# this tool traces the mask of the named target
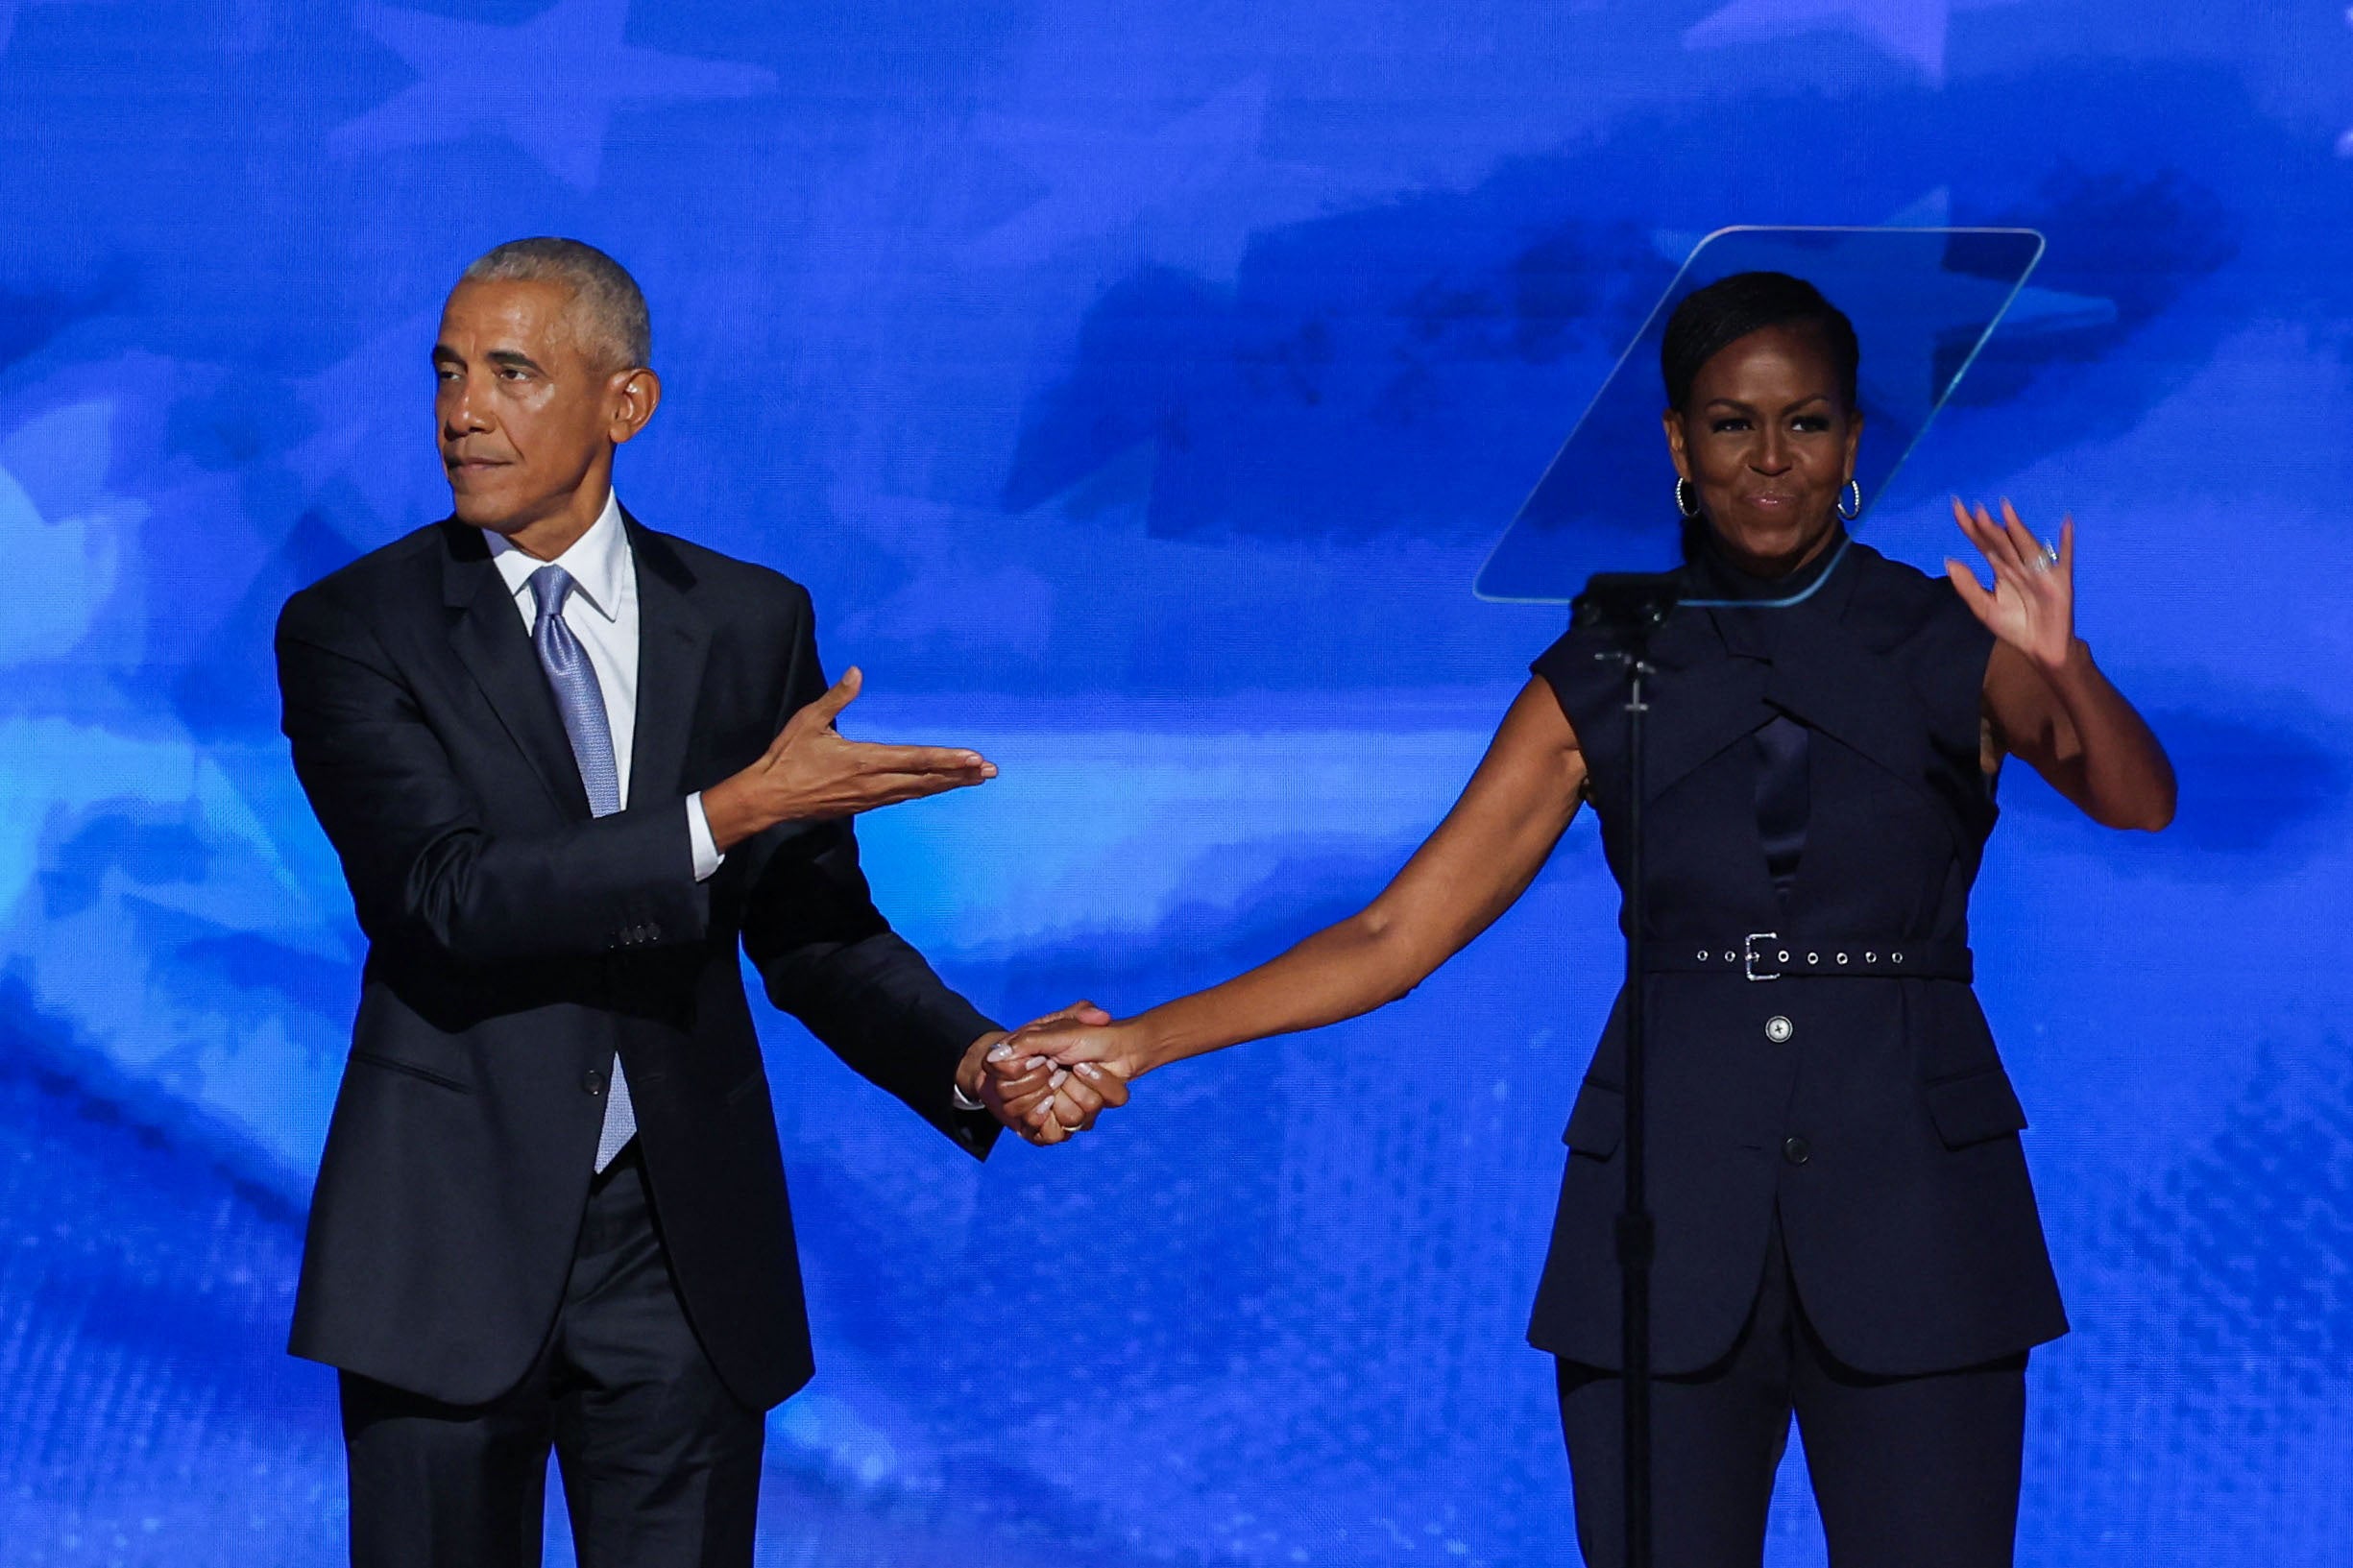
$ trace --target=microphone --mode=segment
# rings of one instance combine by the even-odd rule
[[[1599,572],[1589,577],[1584,589],[1572,599],[1571,629],[1586,629],[1640,637],[1662,624],[1683,596],[1683,574],[1674,571],[1647,573],[1624,572]]]

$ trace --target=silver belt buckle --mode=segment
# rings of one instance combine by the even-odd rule
[[[1760,972],[1758,966],[1760,955],[1758,943],[1778,941],[1778,932],[1767,931],[1747,934],[1743,942],[1743,973],[1749,981],[1770,981],[1782,977],[1777,967],[1769,972]]]

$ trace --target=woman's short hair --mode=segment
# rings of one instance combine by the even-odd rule
[[[1859,348],[1851,320],[1807,281],[1786,274],[1763,271],[1735,274],[1693,291],[1677,304],[1666,325],[1661,348],[1662,369],[1669,408],[1684,410],[1701,367],[1736,340],[1767,327],[1799,327],[1818,333],[1838,374],[1847,408],[1856,409]]]

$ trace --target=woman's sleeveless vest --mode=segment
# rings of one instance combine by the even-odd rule
[[[1659,1225],[1653,1282],[1654,1366],[1667,1375],[1703,1369],[1732,1349],[1755,1296],[1777,1214],[1804,1310],[1834,1356],[1862,1371],[1899,1375],[1998,1360],[2067,1332],[2018,1136],[2026,1123],[1969,983],[1967,900],[1996,811],[1978,762],[1981,688],[1992,639],[1949,586],[1854,543],[1808,601],[1788,610],[1679,608],[1652,639],[1645,757],[1651,1208]],[[1622,1193],[1622,1004],[1605,1030],[1565,1134],[1571,1151],[1529,1338],[1538,1347],[1597,1366],[1617,1363],[1619,1278],[1612,1240]],[[1623,885],[1628,782],[1624,675],[1602,634],[1575,628],[1536,662],[1580,737],[1609,862]],[[1808,812],[1795,876],[1784,899],[1769,876],[1758,818],[1759,731],[1779,715],[1805,725]]]

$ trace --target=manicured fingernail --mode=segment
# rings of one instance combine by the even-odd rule
[[[1011,1054],[1012,1049],[1008,1042],[1000,1042],[987,1052],[985,1059],[989,1061],[997,1061],[1005,1059]]]
[[[1057,1067],[1049,1077],[1049,1088],[1058,1088],[1069,1076],[1068,1071]]]
[[[1091,1080],[1101,1076],[1101,1069],[1091,1062],[1079,1065],[1075,1071]]]

